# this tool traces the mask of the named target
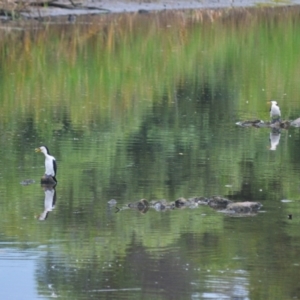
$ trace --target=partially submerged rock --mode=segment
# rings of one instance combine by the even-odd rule
[[[255,213],[262,207],[262,204],[258,202],[252,202],[246,201],[248,202],[241,202],[231,203],[227,205],[226,210],[227,212],[234,213],[242,214]]]
[[[287,120],[283,120],[285,121],[277,121],[273,123],[269,123],[269,127],[272,128],[277,128],[288,129],[290,126],[291,122]]]
[[[54,177],[53,177],[49,175],[44,175],[41,179],[41,184],[52,185],[56,185],[57,182]]]
[[[196,208],[198,206],[198,202],[195,200],[198,198],[194,198],[186,199],[182,197],[178,198],[175,202],[175,206],[178,208],[183,208],[187,207],[192,208]]]
[[[270,128],[287,129],[292,126],[293,127],[300,127],[300,118],[297,119],[293,121],[287,120],[278,120],[274,122],[267,121],[265,122],[261,120],[250,120],[237,122],[236,125],[243,127],[247,127],[264,128]]]
[[[26,180],[22,180],[20,183],[21,185],[26,186],[31,185],[29,184],[34,184],[35,182],[35,180],[31,179],[25,179]]]
[[[172,210],[176,208],[181,208],[179,209],[188,208],[196,208],[200,205],[207,205],[212,208],[228,214],[233,214],[236,216],[248,215],[246,216],[255,215],[262,206],[262,204],[258,202],[234,202],[228,199],[224,198],[220,196],[212,196],[211,198],[201,197],[194,197],[187,199],[183,197],[179,198],[173,202],[169,202],[165,199],[159,200],[151,200],[149,203],[146,199],[142,199],[136,202],[129,203],[122,208],[117,208],[117,212],[127,209],[135,209],[142,213],[146,213],[150,207],[157,211],[161,211]],[[114,199],[108,201],[108,203],[113,202],[114,204]]]
[[[173,202],[168,202],[164,199],[160,200],[154,200],[150,201],[150,207],[154,208],[157,211],[163,211],[171,209],[174,209],[175,205],[175,203]]]
[[[146,213],[149,208],[149,204],[147,200],[146,199],[142,199],[138,201],[133,203],[129,203],[128,206],[129,208],[136,209],[141,212],[144,213]]]
[[[176,200],[175,201],[175,206],[178,208],[182,208],[180,207],[187,206],[189,204],[187,200],[185,198],[181,197]]]
[[[232,201],[225,198],[223,198],[219,196],[214,196],[208,200],[208,205],[213,208],[216,209],[220,209],[225,208],[229,205],[228,204],[232,203]]]
[[[236,123],[236,125],[238,125],[242,127],[267,127],[265,122],[261,120],[247,120],[245,121],[241,121]]]
[[[186,199],[182,197],[179,197],[175,202],[175,206],[178,208],[185,207],[194,208],[198,206],[199,205],[207,205],[209,201],[209,199],[204,197],[194,197]]]
[[[187,199],[191,202],[193,202],[199,205],[207,205],[209,200],[208,198],[204,197],[194,197]]]

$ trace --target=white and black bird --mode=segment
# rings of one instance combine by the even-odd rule
[[[280,121],[281,116],[281,112],[277,102],[275,101],[269,101],[271,102],[267,102],[271,104],[270,113],[271,121],[273,122]]]
[[[49,150],[46,146],[42,146],[40,147],[35,149],[36,152],[40,152],[44,154],[45,158],[45,179],[53,178],[54,181],[57,182],[56,178],[57,170],[57,166],[55,157],[51,156]],[[43,181],[43,178],[42,179]]]

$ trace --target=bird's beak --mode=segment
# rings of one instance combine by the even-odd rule
[[[270,100],[269,102],[268,100],[267,104],[271,104]]]
[[[36,153],[41,152],[41,149],[40,148],[36,148],[35,151]]]

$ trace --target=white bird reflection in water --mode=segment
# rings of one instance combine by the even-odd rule
[[[272,128],[272,129],[270,133],[270,146],[269,150],[271,150],[275,151],[278,145],[279,145],[281,132],[280,131],[280,130],[276,128]]]
[[[55,208],[56,198],[56,194],[55,185],[42,185],[45,194],[44,203],[44,210],[38,217],[39,220],[42,221],[46,220],[46,219],[48,216],[49,212],[50,212]]]

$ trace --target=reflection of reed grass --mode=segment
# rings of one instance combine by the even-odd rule
[[[2,99],[3,109],[15,114],[34,109],[36,122],[41,120],[42,110],[51,111],[52,107],[67,107],[73,121],[78,122],[96,119],[99,114],[106,115],[108,111],[114,116],[131,116],[133,107],[143,110],[166,93],[172,102],[173,86],[184,80],[186,76],[193,76],[197,68],[198,75],[211,78],[211,84],[215,84],[216,68],[230,66],[235,68],[235,73],[226,78],[231,85],[235,75],[248,83],[247,77],[252,76],[261,66],[261,61],[257,61],[255,51],[259,45],[271,54],[264,58],[268,78],[263,77],[263,73],[258,73],[256,80],[240,91],[242,98],[248,98],[250,94],[257,94],[256,99],[261,99],[262,95],[255,90],[257,82],[261,81],[267,90],[269,86],[274,86],[274,81],[286,82],[282,70],[283,65],[278,62],[278,55],[284,54],[278,46],[281,40],[288,50],[292,40],[287,37],[289,33],[293,35],[293,25],[297,20],[298,10],[285,8],[285,14],[281,14],[282,9],[264,9],[257,11],[252,9],[185,11],[159,13],[143,16],[136,14],[103,16],[99,18],[82,17],[82,21],[89,20],[87,24],[78,26],[60,25],[54,27],[48,26],[46,30],[27,31],[23,34],[15,33],[9,36],[0,31],[2,42],[1,52],[4,74],[14,73],[13,79],[5,74],[2,82],[9,82],[14,85],[15,91],[8,90]],[[287,72],[297,75],[300,68],[293,52],[285,62],[290,66]],[[267,39],[268,29],[273,28],[277,35],[277,41]],[[282,83],[276,93],[282,93]],[[293,43],[298,42],[299,38],[294,37]],[[279,25],[284,23],[284,29]]]

